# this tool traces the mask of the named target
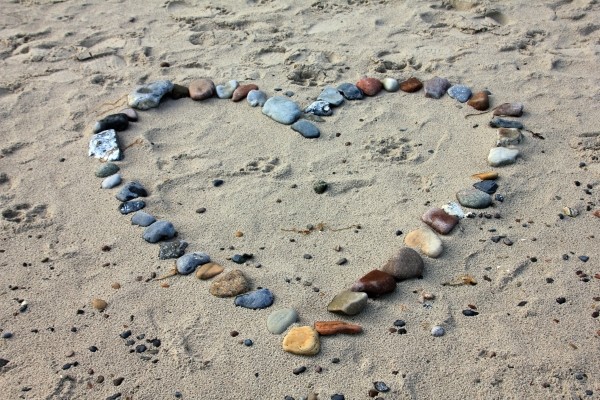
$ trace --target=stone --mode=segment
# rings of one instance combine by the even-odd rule
[[[193,252],[195,253],[186,254],[178,258],[176,262],[176,267],[179,274],[183,275],[187,275],[195,271],[198,266],[210,262],[210,258],[209,255],[203,252]]]
[[[494,180],[498,178],[498,173],[494,171],[487,171],[489,172],[480,173],[472,175],[473,178],[483,180]]]
[[[467,103],[470,106],[479,111],[486,111],[489,107],[489,97],[488,93],[484,91],[480,91],[473,94]]]
[[[444,235],[450,233],[454,227],[458,224],[459,220],[456,216],[448,215],[444,210],[440,208],[435,207],[430,209],[425,213],[423,215],[421,219],[424,222],[432,228],[437,232]]]
[[[364,77],[357,82],[356,85],[366,96],[375,96],[383,89],[383,85],[380,80],[375,78],[369,77]]]
[[[173,88],[169,94],[169,98],[176,100],[184,98],[189,98],[190,96],[190,92],[188,87],[181,85],[177,84],[173,84]]]
[[[425,82],[424,86],[425,88],[425,96],[429,98],[438,99],[442,97],[447,91],[451,85],[449,81],[445,78],[441,78],[437,76]]]
[[[495,181],[489,180],[483,180],[485,181],[476,182],[473,186],[473,187],[490,195],[494,194],[497,190],[498,189],[498,185]]]
[[[447,94],[452,98],[462,103],[466,102],[472,97],[472,92],[470,88],[464,85],[453,85],[447,90]]]
[[[283,333],[286,329],[298,320],[298,313],[294,309],[290,308],[286,308],[284,309],[276,310],[269,315],[267,319],[267,329],[273,334],[279,334]]]
[[[468,188],[459,191],[456,193],[456,197],[460,204],[465,207],[476,209],[480,209],[488,207],[492,204],[492,197],[488,194],[482,191],[475,188]],[[485,182],[493,182],[491,181],[482,181]]]
[[[341,105],[344,101],[344,96],[335,88],[330,86],[326,86],[321,93],[317,98],[317,101],[322,101],[326,102],[332,106],[337,106]]]
[[[323,194],[328,188],[328,183],[324,182],[326,181],[319,180],[313,184],[313,190],[318,194]]]
[[[363,292],[367,293],[368,297],[378,297],[384,294],[390,293],[394,291],[396,287],[396,281],[393,276],[383,271],[376,269],[374,269],[362,277],[351,286],[350,290],[354,292]]]
[[[10,361],[6,359],[0,358],[0,368],[1,368],[7,365]]]
[[[303,112],[319,116],[329,116],[333,114],[333,110],[328,102],[320,100],[318,100],[309,105]]]
[[[120,111],[122,112],[119,113],[125,114],[130,122],[134,122],[138,121],[138,115],[136,111],[134,109],[130,108],[126,108]]]
[[[516,121],[507,120],[500,118],[494,118],[489,122],[489,126],[493,128],[505,128],[524,129],[524,125],[520,122]]]
[[[125,202],[140,197],[147,197],[148,193],[144,187],[140,183],[136,181],[133,181],[126,183],[116,195],[116,198],[120,201]]]
[[[102,189],[111,189],[117,186],[122,183],[122,178],[121,174],[117,173],[106,178],[102,181],[101,186]]]
[[[150,243],[156,243],[163,240],[168,240],[174,238],[176,235],[176,231],[172,223],[168,221],[157,221],[145,228],[143,235],[143,239]]]
[[[103,311],[108,305],[106,301],[102,299],[96,298],[94,298],[91,302],[93,308],[100,311]]]
[[[274,297],[272,293],[269,289],[265,288],[261,288],[241,295],[236,296],[234,303],[237,306],[250,309],[263,309],[268,307],[272,305],[274,301]]]
[[[421,81],[414,77],[412,77],[400,83],[400,90],[401,90],[408,93],[413,93],[418,91],[422,89],[423,85]]]
[[[399,90],[400,88],[400,84],[396,79],[389,77],[385,77],[382,81],[383,88],[388,92],[395,92]]]
[[[282,345],[284,351],[299,355],[307,355],[309,356],[318,354],[320,350],[320,345],[319,336],[316,330],[309,326],[301,326],[299,327],[295,327],[290,330],[284,338]]]
[[[362,332],[362,327],[359,325],[346,322],[342,321],[316,321],[314,324],[315,329],[319,334],[324,336],[340,334],[357,334]]]
[[[519,154],[519,150],[502,147],[495,147],[490,150],[488,157],[488,162],[490,166],[495,167],[507,165],[515,163],[517,158]]]
[[[183,240],[177,240],[173,241],[160,243],[159,250],[159,259],[163,260],[170,259],[174,259],[182,257],[185,253],[186,248],[188,247],[188,243]]]
[[[247,102],[248,102],[250,106],[254,107],[258,106],[263,107],[266,102],[268,98],[267,94],[264,92],[260,90],[252,90],[248,92],[247,97]]]
[[[276,96],[268,99],[262,109],[262,113],[276,121],[283,124],[290,125],[300,118],[302,111],[296,103],[283,96]]]
[[[199,267],[196,271],[196,276],[198,279],[205,280],[210,279],[218,275],[224,271],[224,267],[214,262],[209,262]]]
[[[236,296],[245,292],[248,290],[248,283],[242,271],[235,269],[215,279],[212,284],[209,290],[210,294],[217,297],[231,297]]]
[[[357,86],[350,83],[341,83],[337,88],[337,89],[343,96],[346,100],[359,100],[364,98],[362,97],[364,97],[362,92]]]
[[[119,166],[113,163],[109,162],[104,164],[97,169],[95,173],[95,176],[101,178],[105,178],[115,174],[120,170]]]
[[[413,249],[409,247],[403,247],[398,253],[388,260],[381,270],[391,275],[398,281],[417,278],[421,278],[423,275],[424,267],[424,263],[420,255]]]
[[[93,128],[93,133],[96,134],[108,130],[112,129],[116,131],[123,131],[127,129],[129,124],[129,119],[126,114],[120,113],[116,114],[111,114],[96,122]]]
[[[247,97],[248,93],[252,90],[257,90],[260,88],[255,84],[246,84],[244,85],[239,85],[234,91],[232,95],[232,99],[235,103],[236,102],[240,101]]]
[[[141,110],[147,110],[151,108],[158,107],[163,96],[169,93],[173,90],[173,83],[168,80],[160,80],[137,87],[134,92],[128,95],[128,105],[133,108]]]
[[[207,99],[211,97],[215,94],[215,86],[213,81],[209,79],[198,79],[190,82],[189,87],[189,91],[190,97],[194,100],[199,101]]]
[[[511,128],[499,128],[497,133],[498,139],[496,145],[499,147],[506,147],[514,145],[517,145],[521,143],[523,139],[523,135],[519,129]]]
[[[433,230],[423,227],[408,233],[405,238],[405,244],[410,247],[419,249],[424,254],[431,258],[437,258],[443,252],[443,245],[441,240]]]
[[[377,392],[381,392],[384,393],[390,391],[390,389],[384,382],[380,381],[375,381],[377,382],[373,382],[374,387]]]
[[[311,139],[320,137],[320,132],[319,128],[310,122],[305,120],[299,120],[290,126],[295,131],[301,134],[303,137]]]
[[[239,82],[236,80],[229,80],[228,82],[222,85],[217,85],[216,88],[216,92],[217,96],[221,99],[230,99],[235,91],[239,85]]]
[[[345,290],[334,297],[327,307],[327,311],[335,313],[349,315],[355,315],[361,312],[366,307],[368,298],[368,293]]]
[[[465,219],[466,215],[458,203],[454,202],[449,202],[441,207],[447,214],[455,216],[460,219]]]
[[[138,211],[132,216],[131,221],[132,225],[138,225],[136,226],[146,227],[150,225],[156,221],[155,217],[143,211]]]
[[[110,129],[93,135],[90,141],[88,154],[103,161],[117,161],[121,159],[121,150],[120,150],[115,130]]]
[[[139,211],[145,207],[145,202],[140,200],[141,201],[130,201],[124,202],[119,205],[118,209],[120,213],[125,215],[130,213]]]
[[[504,103],[493,109],[493,116],[501,116],[520,117],[522,116],[524,107],[523,103]]]
[[[433,326],[431,330],[431,335],[435,337],[440,337],[445,335],[445,330],[442,326],[436,325],[437,326]]]

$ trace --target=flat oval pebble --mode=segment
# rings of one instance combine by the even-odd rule
[[[367,293],[361,292],[357,292],[346,290],[335,296],[329,304],[327,310],[330,312],[348,315],[355,315],[361,312],[366,307],[368,298]]]
[[[301,134],[303,137],[311,139],[320,137],[320,132],[317,126],[308,121],[301,119],[290,126],[295,131]]]
[[[452,98],[453,98],[462,103],[464,103],[468,101],[471,97],[472,96],[472,92],[470,88],[464,85],[452,85],[447,91],[448,95]]]
[[[508,120],[500,118],[494,118],[489,122],[489,126],[493,128],[505,128],[524,129],[524,125],[521,122],[517,121]]]
[[[498,189],[498,185],[495,181],[491,180],[483,180],[485,181],[476,182],[473,186],[473,187],[490,195],[494,194],[497,190]]]
[[[263,309],[268,307],[272,305],[274,301],[274,297],[271,291],[267,288],[263,288],[254,291],[239,295],[235,298],[234,303],[237,306],[250,309]]]
[[[456,216],[451,215],[447,214],[444,210],[440,208],[435,207],[430,209],[425,213],[423,215],[421,219],[424,222],[432,228],[437,232],[441,234],[445,235],[451,232],[454,227],[458,224],[459,220]]]
[[[298,320],[298,313],[294,309],[290,308],[285,309],[277,310],[273,312],[268,316],[267,321],[267,328],[271,333],[275,334],[279,334],[283,333],[286,329]]]
[[[88,153],[89,155],[104,161],[117,161],[121,159],[121,153],[117,138],[116,131],[111,129],[110,130],[106,130],[92,136],[90,140]]]
[[[229,80],[228,82],[222,85],[217,85],[215,90],[216,90],[217,97],[221,99],[230,99],[233,95],[234,91],[236,90],[240,83],[236,80]]]
[[[425,96],[429,98],[438,99],[442,97],[447,91],[451,85],[449,81],[445,78],[441,78],[436,76],[436,77],[426,81],[424,85],[425,89]]]
[[[138,115],[136,111],[134,109],[130,108],[128,108],[121,110],[120,113],[125,114],[129,120],[129,121],[133,122],[138,121]]]
[[[150,243],[156,243],[162,240],[166,240],[171,239],[176,236],[176,231],[172,223],[168,221],[157,221],[145,228],[143,235],[143,239]]]
[[[480,209],[485,208],[491,205],[492,201],[492,197],[488,194],[482,191],[475,188],[469,188],[458,191],[456,194],[456,197],[460,204],[465,207],[476,209]],[[493,182],[491,181],[483,181],[486,182]]]
[[[435,337],[440,337],[445,335],[445,330],[442,326],[436,325],[437,326],[433,326],[431,330],[431,335]]]
[[[443,245],[441,240],[433,230],[426,228],[420,228],[410,232],[405,238],[405,244],[410,247],[419,249],[424,254],[432,258],[436,258],[443,252]]]
[[[199,267],[196,271],[196,276],[198,279],[205,280],[210,279],[218,275],[224,271],[224,267],[214,262],[209,262]]]
[[[129,124],[129,119],[126,114],[121,113],[116,114],[111,114],[96,122],[93,128],[93,133],[95,134],[107,130],[112,129],[116,131],[123,131],[127,129]]]
[[[329,103],[325,101],[319,100],[314,102],[305,109],[304,112],[319,116],[329,116],[333,114],[333,111]]]
[[[421,278],[424,270],[424,263],[419,253],[413,249],[408,247],[404,247],[381,268],[381,270],[389,274],[399,281],[416,278]]]
[[[107,306],[108,305],[106,301],[102,299],[96,298],[94,299],[93,299],[91,303],[93,308],[101,311],[105,309]]]
[[[134,92],[128,95],[128,105],[133,108],[141,110],[147,110],[151,108],[158,107],[163,96],[172,91],[173,87],[173,83],[168,80],[160,80],[137,87]]]
[[[358,334],[362,332],[362,327],[359,325],[346,322],[342,321],[316,321],[314,324],[315,329],[319,334],[324,336],[340,334]]]
[[[177,259],[176,263],[176,267],[179,274],[183,275],[187,275],[195,271],[198,266],[210,262],[210,258],[209,255],[203,252],[193,252],[195,253],[186,254]]]
[[[413,93],[419,91],[423,87],[423,83],[420,80],[415,77],[412,77],[400,83],[400,90],[401,90],[408,93]]]
[[[499,128],[497,133],[498,139],[496,145],[500,147],[506,147],[520,144],[523,138],[522,132],[518,129],[512,128]]]
[[[473,94],[467,103],[470,106],[479,111],[486,111],[489,107],[489,97],[488,93],[484,91],[480,91]]]
[[[244,85],[239,85],[234,91],[232,95],[232,101],[237,102],[242,100],[247,97],[248,93],[252,90],[257,90],[260,88],[255,84],[246,84]]]
[[[95,173],[95,176],[101,178],[105,178],[115,174],[120,170],[119,166],[113,163],[109,162],[99,167]]]
[[[209,79],[198,79],[191,82],[190,83],[188,88],[190,96],[193,100],[199,101],[207,99],[211,97],[215,94],[215,86],[213,81]]]
[[[293,327],[284,338],[282,345],[284,351],[299,355],[307,355],[309,356],[318,354],[320,350],[320,345],[319,336],[316,330],[310,326]]]
[[[122,180],[122,178],[121,174],[117,173],[108,177],[107,177],[102,181],[101,186],[102,189],[111,189],[121,184]]]
[[[383,85],[380,80],[375,78],[370,77],[366,77],[361,79],[356,83],[356,87],[358,87],[365,95],[370,96],[375,96],[383,89]]]
[[[176,100],[190,97],[190,92],[188,87],[181,85],[177,84],[173,84],[173,88],[169,94],[168,94],[170,98]]]
[[[389,391],[390,389],[384,382],[380,381],[375,381],[377,382],[373,382],[374,387],[378,392],[382,392],[384,393]]]
[[[146,190],[139,182],[135,181],[127,182],[116,195],[116,197],[118,200],[123,202],[135,199],[135,198],[148,196],[148,192]]]
[[[299,106],[294,102],[283,96],[276,96],[268,99],[262,109],[262,113],[276,121],[283,124],[290,125],[300,118],[302,112]]]
[[[389,77],[385,77],[381,82],[383,86],[384,89],[388,92],[395,92],[399,90],[400,88],[400,84],[396,79]]]
[[[250,106],[254,107],[258,106],[263,107],[266,101],[267,101],[268,97],[266,93],[260,90],[251,90],[247,95],[246,99]]]
[[[361,90],[355,85],[350,83],[341,83],[337,88],[338,91],[342,94],[345,99],[350,100],[359,100],[364,98],[363,94]]]
[[[396,287],[396,281],[392,275],[380,270],[374,269],[362,277],[351,286],[350,290],[354,292],[363,292],[367,293],[368,297],[378,297],[384,294],[390,293],[394,291]]]
[[[144,208],[146,204],[144,203],[146,202],[139,200],[141,201],[129,201],[121,203],[118,208],[120,212],[120,213],[125,215],[134,212],[138,211]]]
[[[143,211],[137,211],[132,217],[130,222],[134,225],[140,226],[142,227],[146,227],[150,225],[156,221],[155,217]]]
[[[490,166],[495,167],[507,165],[515,163],[516,159],[519,154],[519,150],[502,147],[495,147],[490,150],[488,157],[488,162]]]
[[[521,117],[523,113],[523,109],[524,107],[523,103],[504,103],[493,109],[493,116],[502,116]]]
[[[326,102],[332,106],[337,106],[341,105],[344,101],[344,96],[340,93],[338,89],[330,86],[326,86],[321,93],[317,98],[318,101],[322,101]]]
[[[188,243],[183,240],[177,240],[173,241],[160,243],[159,250],[159,259],[164,260],[168,259],[172,259],[182,257],[185,253],[186,248],[188,247]]]
[[[233,297],[245,292],[248,290],[248,282],[241,270],[236,269],[217,278],[213,282],[209,290],[210,294],[217,297]]]

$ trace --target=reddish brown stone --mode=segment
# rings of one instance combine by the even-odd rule
[[[476,92],[478,93],[474,93],[467,103],[469,105],[475,109],[481,111],[486,111],[489,107],[489,97],[487,93],[488,92]]]
[[[316,321],[314,324],[315,330],[321,335],[333,335],[342,333],[343,334],[357,334],[362,332],[362,328],[360,325],[348,323],[343,321]]]
[[[380,270],[375,269],[366,274],[353,284],[350,290],[356,292],[365,292],[370,297],[377,297],[384,294],[389,293],[394,291],[396,287],[396,281],[393,276]]]
[[[400,83],[400,89],[405,92],[411,93],[416,92],[422,89],[423,85],[421,81],[414,77],[412,77]]]
[[[206,79],[199,79],[192,81],[189,85],[189,89],[190,97],[194,100],[204,100],[213,96],[215,92],[215,86],[212,80]]]
[[[379,79],[368,77],[364,77],[355,84],[365,95],[370,96],[374,96],[379,93],[383,89],[383,85]]]
[[[434,207],[427,211],[422,217],[422,221],[424,222],[432,228],[437,232],[444,235],[449,233],[458,223],[459,221],[458,217],[451,215],[447,214],[443,209]]]
[[[232,98],[233,101],[236,102],[243,100],[248,94],[251,90],[258,90],[259,88],[257,85],[253,84],[248,84],[244,85],[241,85],[237,87],[233,93]]]

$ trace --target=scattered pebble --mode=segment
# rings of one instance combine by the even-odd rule
[[[209,290],[210,294],[217,297],[233,297],[245,292],[248,290],[248,282],[241,270],[235,269],[215,279],[212,284]]]
[[[487,193],[483,191],[476,188],[467,188],[460,191],[456,193],[456,197],[460,204],[465,207],[476,209],[480,209],[489,207],[492,203],[492,197]],[[482,181],[475,184],[479,184],[485,182],[494,182],[492,181]]]
[[[174,238],[176,234],[176,231],[172,223],[167,221],[157,221],[145,228],[143,235],[143,239],[150,243],[156,243],[163,240],[168,240]]]
[[[304,366],[299,366],[301,367],[294,368],[292,372],[293,372],[294,375],[298,375],[306,371],[307,368]]]
[[[373,382],[374,388],[379,392],[380,392],[384,393],[389,391],[390,389],[384,382],[380,381],[375,381],[377,382]]]
[[[453,85],[447,90],[447,94],[452,98],[462,103],[466,102],[472,97],[472,92],[470,88],[464,85]]]
[[[346,322],[342,321],[317,321],[313,324],[315,329],[319,334],[324,336],[340,334],[357,334],[362,332],[362,327],[359,325]]]
[[[524,129],[524,128],[523,124],[517,121],[507,120],[499,118],[494,118],[489,122],[489,126],[493,128],[505,128]]]
[[[108,305],[106,301],[102,299],[96,298],[94,298],[91,303],[93,308],[99,310],[99,311],[103,311],[107,306]]]
[[[436,325],[437,326],[433,326],[431,331],[431,335],[435,337],[440,337],[445,335],[445,330],[442,326]]]
[[[383,271],[376,269],[374,269],[362,277],[352,285],[350,290],[356,292],[365,292],[370,297],[378,297],[384,294],[390,293],[394,291],[396,287],[396,281],[393,276]]]
[[[326,181],[319,180],[313,184],[313,191],[314,189],[315,193],[320,194],[324,193],[328,188],[328,183],[324,182]]]
[[[399,281],[416,278],[421,278],[423,274],[424,266],[422,258],[416,251],[408,247],[406,247],[401,249],[396,255],[386,262],[386,263],[382,268],[383,271],[389,274]]]
[[[465,316],[471,317],[472,316],[477,316],[479,314],[478,312],[471,309],[466,309],[462,311],[462,314]]]
[[[196,276],[198,279],[205,280],[210,279],[218,275],[224,271],[224,267],[214,262],[210,262],[203,265],[196,270]]]
[[[490,195],[494,194],[497,190],[498,186],[496,182],[492,180],[482,180],[484,181],[476,182],[473,186],[473,187]]]

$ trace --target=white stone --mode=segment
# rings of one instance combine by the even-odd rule
[[[467,216],[466,215],[458,203],[454,202],[449,202],[451,203],[446,204],[441,207],[447,214],[455,216],[459,218],[459,219],[463,219]]]
[[[495,147],[490,150],[488,157],[488,162],[490,166],[496,167],[515,163],[516,159],[519,154],[519,150],[515,149],[508,148],[502,147]]]
[[[122,177],[120,173],[117,173],[107,177],[102,181],[101,186],[102,189],[111,189],[119,185],[122,181]]]
[[[400,87],[399,83],[396,79],[389,77],[387,77],[382,80],[382,84],[385,90],[389,92],[394,92],[398,91]]]
[[[116,131],[112,129],[98,133],[92,136],[89,145],[89,156],[93,156],[104,161],[116,161],[121,159],[121,152],[118,143]]]

